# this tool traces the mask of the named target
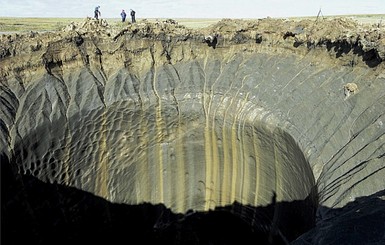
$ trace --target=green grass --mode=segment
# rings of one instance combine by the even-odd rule
[[[37,31],[54,31],[59,30],[69,24],[73,21],[80,21],[83,19],[61,18],[16,18],[0,17],[0,32],[14,32]]]
[[[84,20],[84,18],[20,18],[0,17],[0,32],[17,32],[40,31],[55,31],[60,30],[68,25],[72,22],[80,22]],[[179,19],[175,20],[180,24],[190,28],[197,28],[204,27],[217,22],[220,19]],[[121,26],[127,24],[127,22],[123,24],[119,18],[106,19],[108,23],[113,26]],[[147,19],[148,21],[153,22],[157,20],[162,21],[167,19]],[[138,23],[140,23],[141,19],[137,19]]]

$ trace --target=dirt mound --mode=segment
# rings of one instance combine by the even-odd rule
[[[97,20],[87,17],[83,22],[72,23],[59,32],[13,34],[1,35],[0,58],[12,57],[24,53],[33,53],[53,45],[57,42],[74,42],[77,46],[81,45],[84,39],[89,38],[95,43],[106,43],[132,39],[161,41],[167,43],[174,43],[193,42],[204,43],[208,37],[216,36],[215,45],[208,43],[210,47],[223,47],[236,44],[245,44],[247,49],[256,44],[264,48],[264,52],[294,52],[298,54],[303,54],[312,50],[318,50],[329,56],[333,56],[342,61],[344,65],[356,65],[362,61],[369,67],[376,67],[385,60],[385,32],[383,27],[363,25],[351,19],[345,18],[338,18],[330,19],[320,18],[315,20],[305,19],[299,21],[284,19],[277,19],[269,18],[254,20],[224,19],[208,27],[199,29],[190,29],[171,19],[164,21],[151,21],[143,20],[135,24],[119,25],[111,25],[105,20]]]
[[[298,21],[291,20],[266,18],[253,21],[249,21],[228,19],[224,19],[215,24],[203,29],[202,33],[218,35],[222,40],[228,40],[232,43],[239,44],[250,42],[255,42],[264,44],[270,47],[275,47],[279,46],[290,49],[304,47],[308,50],[317,48],[321,48],[335,54],[336,58],[340,58],[344,55],[356,55],[361,56],[368,66],[372,67],[376,66],[385,60],[385,31],[383,27],[375,26],[363,25],[351,19],[345,18],[323,19],[318,19],[314,20],[306,19]]]
[[[98,34],[103,34],[107,32],[108,33],[112,31],[112,28],[105,19],[102,19],[98,20],[88,17],[83,21],[81,22],[73,22],[67,26],[63,29],[64,32],[68,32],[75,31],[80,33],[83,34],[91,32],[95,32]]]

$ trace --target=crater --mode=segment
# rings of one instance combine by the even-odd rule
[[[254,105],[221,96],[213,96],[211,100],[218,101],[213,112],[207,112],[201,102],[203,97],[176,103],[168,100],[157,101],[146,108],[130,106],[129,102],[114,103],[107,107],[77,114],[67,120],[63,118],[49,124],[43,124],[15,143],[13,164],[17,165],[22,175],[32,175],[45,182],[69,186],[92,193],[114,203],[137,205],[148,203],[155,205],[161,204],[176,214],[187,214],[187,218],[181,224],[195,225],[202,220],[193,217],[201,215],[212,222],[222,224],[228,212],[249,227],[251,235],[255,234],[254,230],[283,241],[291,240],[315,224],[315,210],[317,203],[313,173],[301,150],[291,136],[280,128],[258,122],[257,116],[264,113]],[[154,223],[155,228],[169,232],[169,225],[161,226]],[[247,113],[256,116],[242,116],[247,106]]]
[[[254,22],[225,20],[207,29],[192,30],[170,23],[139,23],[117,30],[93,20],[88,19],[62,32],[38,34],[31,38],[27,36],[2,36],[4,55],[1,59],[0,118],[2,179],[6,184],[2,210],[7,230],[5,240],[22,241],[27,240],[47,244],[57,237],[64,243],[79,241],[111,242],[127,236],[149,243],[180,244],[245,244],[258,242],[264,244],[313,243],[330,244],[339,239],[353,239],[348,228],[365,220],[365,215],[351,223],[350,215],[372,203],[373,224],[381,223],[384,164],[384,121],[385,92],[381,40],[372,43],[371,60],[362,54],[368,51],[362,43],[331,34],[330,40],[305,39],[308,23],[288,22],[271,19]],[[349,30],[357,25],[347,21],[331,20],[327,25],[339,25]],[[341,225],[339,235],[330,232],[330,222]],[[354,83],[358,90],[346,96],[345,86]],[[217,37],[214,49],[205,40],[208,34]],[[382,241],[382,233],[378,230],[369,241]],[[28,42],[39,43],[41,48],[31,50]],[[342,43],[350,49],[331,49]],[[283,30],[271,32],[270,28],[277,26]],[[358,239],[369,240],[367,236],[361,235]]]

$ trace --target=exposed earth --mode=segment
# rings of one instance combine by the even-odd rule
[[[112,26],[105,20],[87,19],[70,24],[60,31],[3,34],[0,38],[0,141],[2,192],[2,244],[24,242],[40,244],[90,242],[116,242],[122,239],[139,239],[145,243],[176,244],[330,244],[383,244],[385,240],[385,65],[385,28],[381,23],[363,24],[347,18],[290,20],[282,19],[237,20],[225,19],[204,28],[188,28],[171,19],[163,21],[142,21],[124,26]]]

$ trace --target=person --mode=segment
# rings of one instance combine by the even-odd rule
[[[99,9],[100,9],[100,6],[97,6],[95,9],[94,13],[94,17],[98,20],[99,16],[101,16],[101,13]]]
[[[120,13],[122,20],[122,22],[125,22],[126,17],[126,13],[125,10],[122,10],[121,15]]]
[[[132,23],[135,23],[136,22],[135,17],[135,11],[131,9],[130,16],[131,14]]]

